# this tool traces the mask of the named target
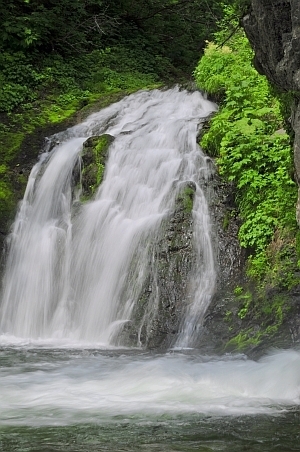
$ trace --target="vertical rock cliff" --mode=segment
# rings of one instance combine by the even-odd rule
[[[270,81],[281,90],[292,93],[294,100],[291,110],[291,123],[295,133],[294,146],[295,177],[300,187],[300,4],[299,0],[251,0],[251,7],[249,13],[243,19],[243,25],[248,38],[255,52],[254,64],[256,68],[261,74],[265,74]],[[300,226],[300,188],[299,190],[297,208],[297,221]]]

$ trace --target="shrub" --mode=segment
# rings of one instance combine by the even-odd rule
[[[251,64],[253,55],[245,36],[240,31],[227,45],[220,47],[216,44],[208,42],[205,52],[194,72],[195,79],[199,87],[205,90],[220,101],[220,111],[212,118],[210,129],[202,138],[201,144],[209,154],[215,157],[221,175],[236,185],[237,191],[236,201],[242,222],[239,232],[239,239],[242,246],[251,250],[249,261],[249,274],[262,279],[269,267],[268,247],[275,233],[284,236],[287,230],[294,231],[296,227],[295,214],[295,207],[297,196],[297,188],[291,177],[292,165],[290,139],[283,129],[283,120],[279,101],[273,93],[265,77],[258,74]]]

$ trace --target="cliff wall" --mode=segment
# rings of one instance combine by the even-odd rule
[[[291,92],[293,96],[293,102],[291,106],[291,124],[295,134],[294,141],[294,149],[295,177],[300,187],[300,4],[299,0],[251,0],[251,7],[248,14],[243,19],[243,25],[247,36],[255,52],[254,64],[259,73],[266,75],[269,80],[282,91]],[[296,215],[298,224],[300,225],[300,191],[299,189]]]

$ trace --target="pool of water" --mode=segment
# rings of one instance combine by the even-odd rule
[[[275,351],[256,362],[243,355],[206,356],[195,350],[179,350],[161,354],[138,350],[89,348],[79,349],[68,344],[63,345],[22,343],[9,345],[3,343],[0,349],[0,450],[5,452],[20,451],[186,451],[276,451],[284,452],[300,450],[300,353],[296,350]]]

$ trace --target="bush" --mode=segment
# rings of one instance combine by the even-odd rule
[[[239,232],[239,239],[242,246],[251,250],[251,256],[249,260],[249,274],[262,279],[269,267],[268,247],[275,233],[286,237],[288,231],[296,231],[295,208],[297,196],[297,188],[291,177],[292,165],[290,139],[283,129],[283,120],[279,101],[274,95],[265,77],[258,74],[251,64],[253,56],[252,51],[245,36],[240,32],[230,40],[230,45],[220,47],[216,44],[208,42],[205,52],[194,72],[198,86],[217,98],[220,103],[220,111],[212,118],[210,129],[202,138],[201,144],[209,154],[215,157],[221,175],[229,181],[234,182],[237,188],[236,200],[242,222]]]

